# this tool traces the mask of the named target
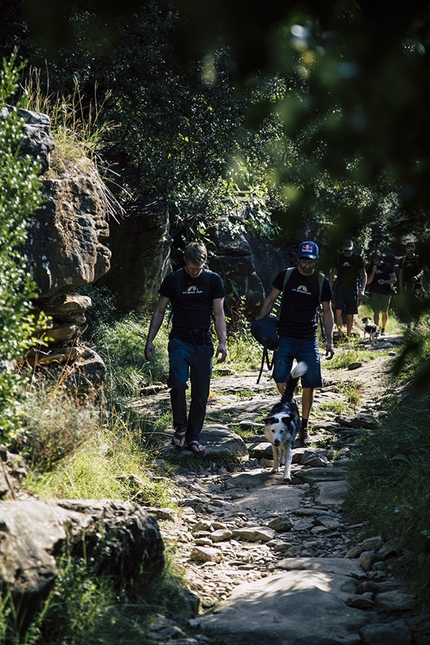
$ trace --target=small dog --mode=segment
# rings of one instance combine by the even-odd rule
[[[365,339],[366,338],[366,334],[369,334],[368,335],[372,345],[376,340],[378,336],[378,329],[377,325],[372,322],[370,318],[367,317],[362,319],[362,321],[364,324],[364,334],[363,338]]]
[[[271,472],[278,472],[279,465],[285,465],[284,474],[284,483],[291,481],[291,473],[292,449],[295,437],[299,429],[300,419],[298,408],[293,396],[299,379],[307,370],[307,366],[305,362],[300,362],[294,366],[286,380],[285,389],[280,402],[273,407],[265,421],[265,428],[264,432],[267,439],[272,445],[274,461],[274,466]]]

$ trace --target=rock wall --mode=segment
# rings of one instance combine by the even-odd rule
[[[106,286],[114,295],[117,308],[125,312],[142,309],[151,300],[157,296],[159,284],[170,269],[170,248],[172,241],[169,231],[170,227],[168,205],[164,199],[147,201],[141,200],[131,208],[125,217],[110,223],[110,232],[109,243],[112,254],[110,271],[97,281],[97,286]]]
[[[24,251],[29,260],[31,270],[38,288],[38,298],[35,305],[52,319],[49,329],[42,331],[49,339],[48,346],[43,345],[30,351],[26,358],[33,368],[42,369],[54,378],[61,371],[67,386],[76,388],[79,393],[89,394],[103,382],[105,377],[105,367],[102,360],[95,351],[81,344],[79,340],[85,321],[85,313],[91,305],[91,299],[77,294],[76,289],[84,285],[91,284],[110,269],[111,252],[106,245],[109,231],[105,190],[96,170],[90,168],[84,173],[80,167],[69,167],[57,177],[50,170],[51,155],[54,145],[50,132],[50,124],[48,116],[21,109],[21,116],[26,119],[21,147],[24,154],[32,155],[39,158],[44,172],[42,176],[44,202],[30,220],[28,240]]]

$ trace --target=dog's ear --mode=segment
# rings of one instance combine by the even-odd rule
[[[264,424],[267,425],[272,425],[276,420],[276,418],[272,416],[273,417],[269,417],[265,419],[264,420]]]
[[[283,416],[281,420],[285,426],[288,426],[292,420],[292,416]]]

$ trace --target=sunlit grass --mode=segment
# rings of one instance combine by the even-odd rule
[[[328,361],[324,361],[323,365],[325,370],[347,369],[351,365],[355,363],[367,363],[377,358],[386,357],[389,352],[382,350],[366,350],[351,346],[351,348],[342,349],[338,349],[332,359]]]

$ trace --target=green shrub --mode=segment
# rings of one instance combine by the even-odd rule
[[[29,217],[41,203],[40,183],[38,178],[39,166],[35,159],[21,155],[19,146],[22,135],[23,120],[19,117],[16,109],[7,107],[17,89],[19,72],[22,67],[16,66],[16,53],[11,56],[9,61],[4,60],[0,73],[0,109],[2,113],[0,120],[0,154],[1,158],[0,171],[0,441],[7,441],[10,436],[15,433],[18,426],[16,404],[21,379],[15,371],[15,361],[23,357],[31,342],[31,338],[34,331],[34,319],[31,314],[31,299],[35,294],[35,285],[29,273],[26,259],[23,255],[22,248],[26,240]]]
[[[67,392],[55,387],[49,388],[39,383],[37,387],[24,393],[19,407],[22,429],[13,443],[13,447],[18,453],[23,455],[30,467],[43,472],[52,470],[55,464],[72,454],[87,440],[88,436],[96,433],[99,423],[99,411],[94,407],[80,404],[72,398]]]

